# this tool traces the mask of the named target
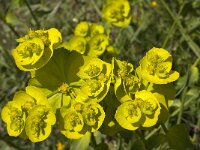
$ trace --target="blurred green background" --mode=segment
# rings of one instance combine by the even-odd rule
[[[122,28],[112,27],[112,31],[110,34],[112,44],[119,53],[120,60],[127,60],[136,66],[139,60],[145,53],[145,52],[153,47],[161,47],[169,50],[173,57],[174,69],[180,72],[181,77],[176,83],[177,94],[173,104],[170,110],[170,117],[167,123],[168,127],[181,123],[185,123],[189,132],[192,141],[197,149],[200,149],[200,82],[199,78],[200,56],[200,0],[159,0],[155,1],[147,0],[129,0],[132,8],[131,14],[133,18],[129,28]],[[16,67],[13,59],[10,53],[17,43],[15,39],[25,34],[31,29],[47,29],[53,27],[58,28],[62,34],[64,41],[68,40],[73,33],[74,28],[78,22],[83,21],[105,23],[101,16],[101,9],[105,0],[0,0],[0,90],[0,111],[8,100],[12,99],[14,92],[24,88],[29,75],[21,71]],[[53,149],[62,149],[65,145],[65,149],[69,149],[69,141],[55,129],[49,138],[43,142],[35,144],[23,139],[10,137],[7,134],[5,125],[0,118],[0,150],[19,149]],[[103,139],[106,144],[105,149],[108,147],[113,150],[122,149],[141,149],[142,145],[133,143],[138,138],[131,132],[124,131],[114,136],[106,136],[102,135]],[[143,136],[147,139],[152,135],[163,131],[158,128],[157,130],[142,131]],[[155,149],[169,149],[165,144],[163,147],[160,146]],[[91,145],[89,149],[97,149]]]

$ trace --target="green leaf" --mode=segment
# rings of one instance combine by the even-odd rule
[[[7,23],[15,26],[18,25],[24,25],[22,23],[15,15],[12,11],[8,11],[6,15],[5,19]]]
[[[90,142],[91,133],[86,133],[83,137],[77,140],[71,140],[70,146],[70,150],[87,150]]]
[[[0,150],[10,150],[11,149],[9,145],[7,145],[4,141],[0,140]]]
[[[149,149],[157,148],[161,146],[162,145],[164,145],[167,141],[166,136],[163,134],[157,134],[159,135],[155,135],[149,138],[147,142],[148,148]]]
[[[168,83],[170,84],[160,85],[153,84],[153,86],[149,88],[153,88],[151,89],[147,89],[150,91],[154,93],[155,92],[160,94],[164,96],[165,98],[165,102],[167,106],[167,107],[171,105],[173,100],[174,100],[176,92],[175,87],[173,83]],[[159,103],[161,103],[160,100]]]
[[[183,124],[178,124],[180,125],[176,125],[170,128],[167,134],[166,133],[167,140],[171,148],[173,148],[175,150],[183,150],[192,149],[193,146],[192,146],[189,135],[188,131],[185,125]]]
[[[195,99],[199,97],[200,93],[199,94],[200,88],[200,87],[193,87],[187,91],[186,95],[191,98],[192,97]]]
[[[109,150],[109,148],[107,144],[105,143],[101,143],[96,146],[98,147],[95,147],[95,150]]]
[[[146,150],[144,142],[140,139],[137,139],[133,144],[131,147],[131,150]]]
[[[191,66],[190,70],[189,83],[190,86],[193,85],[198,82],[199,78],[199,69],[197,67],[193,66]]]

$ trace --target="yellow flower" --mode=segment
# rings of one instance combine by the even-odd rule
[[[84,65],[80,67],[79,72],[76,74],[82,79],[91,79],[99,76],[100,74],[103,70],[103,66],[104,62],[101,60],[97,58],[93,58],[87,57],[90,59],[86,59]]]
[[[89,26],[91,25],[87,22],[83,21],[84,22],[80,22],[76,27],[74,32],[75,36],[80,36],[84,37],[88,35],[89,31]]]
[[[138,129],[140,125],[140,124],[139,120],[140,122],[142,115],[142,113],[140,109],[134,101],[129,101],[122,103],[117,109],[115,114],[115,118],[121,127],[122,127],[128,130],[134,130]]]
[[[74,36],[70,38],[69,42],[67,42],[67,43],[63,45],[63,47],[69,50],[74,50],[81,54],[84,54],[86,50],[87,43],[84,37],[78,36]]]
[[[63,125],[60,125],[60,129],[62,134],[64,134],[67,138],[74,139],[78,139],[82,137],[86,132],[87,131],[82,131],[84,126],[84,123],[82,115],[74,109],[73,108],[69,108],[63,107],[60,110],[60,111],[62,118]]]
[[[56,118],[54,112],[48,107],[44,105],[38,105],[31,109],[31,110],[26,120],[25,130],[28,137],[32,142],[39,142],[44,140],[50,135],[51,131],[52,125],[54,125],[56,121]]]
[[[65,150],[65,145],[63,143],[59,142],[56,144],[57,150]]]
[[[120,1],[115,2],[117,1],[108,1],[108,2],[103,8],[103,16],[107,22],[108,21],[111,25],[112,24],[119,27],[127,27],[130,23],[131,19],[130,10],[131,10],[129,2],[126,0],[118,0]]]
[[[108,45],[109,45],[109,41],[108,37],[104,34],[100,34],[93,36],[88,42],[89,47],[88,54],[86,55],[90,56],[95,57],[102,55],[105,51]]]
[[[62,36],[60,32],[55,28],[51,28],[47,30],[48,34],[48,39],[49,39],[51,44],[50,45],[50,49],[56,48],[56,46],[62,42]]]
[[[37,38],[33,38],[33,39],[25,41],[24,42],[19,44],[14,50],[13,48],[12,54],[15,60],[16,64],[18,68],[24,71],[28,71],[35,70],[42,66],[43,66],[44,59],[42,57],[44,54],[44,44],[41,39]]]
[[[105,113],[102,107],[102,106],[97,103],[93,102],[89,102],[91,103],[85,103],[85,105],[84,105],[82,113],[84,121],[87,126],[87,128],[90,130],[88,131],[94,132],[98,130],[101,126],[103,122],[105,117]]]
[[[48,30],[43,30],[29,31],[27,35],[16,40],[20,43],[19,44],[16,48],[12,50],[12,54],[15,60],[17,66],[20,70],[25,71],[31,71],[36,70],[44,66],[49,60],[52,56],[53,54],[53,50],[62,40],[61,34],[57,29],[53,28],[52,28]]]
[[[138,69],[139,73],[143,79],[156,84],[166,84],[174,81],[178,79],[179,77],[179,73],[171,70],[172,66],[172,58],[169,52],[164,49],[160,48],[156,48],[154,47],[146,53],[146,54],[142,59],[140,62],[140,66]]]
[[[135,103],[137,104],[141,111],[143,115],[144,119],[144,120],[141,125],[144,127],[151,127],[155,125],[157,123],[159,114],[160,114],[160,110],[161,108],[159,103],[156,97],[153,93],[152,93],[144,90],[142,91],[136,92],[135,97]]]
[[[83,86],[81,87],[81,91],[87,95],[88,96],[92,96],[97,97],[104,89],[104,83],[102,81],[93,79],[89,79],[91,80],[87,80]]]
[[[150,92],[144,90],[142,91],[136,92],[135,96],[135,100],[133,100],[127,101],[123,103],[118,107],[116,112],[115,114],[115,118],[120,125],[122,127],[129,130],[135,130],[142,126],[143,127],[151,127],[155,125],[157,123],[159,114],[160,114],[160,110],[161,108],[159,103],[155,96]]]
[[[102,34],[106,33],[105,32],[105,30],[103,26],[95,23],[92,23],[90,27],[90,35],[91,37],[95,35]]]
[[[154,0],[151,2],[151,7],[155,8],[156,6],[157,8],[157,2]]]
[[[7,125],[7,131],[10,136],[19,136],[22,132],[24,128],[25,124],[25,114],[24,116],[20,105],[15,101],[11,101],[9,102],[8,102],[6,106],[2,109],[1,115],[2,119]]]

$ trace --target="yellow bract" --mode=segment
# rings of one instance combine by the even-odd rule
[[[160,109],[161,109],[160,105],[158,101],[154,95],[153,93],[143,90],[143,91],[136,92],[135,97],[135,101],[140,109],[142,113],[144,118],[144,123],[143,121],[141,125],[144,127],[150,127],[154,126],[157,122],[158,120],[158,116],[160,113]]]
[[[147,52],[146,55],[147,56],[144,56],[140,62],[140,66],[138,69],[138,70],[140,73],[141,77],[150,82],[157,84],[166,84],[174,81],[178,79],[179,77],[179,73],[171,70],[172,66],[172,58],[169,52],[161,48],[153,48]]]
[[[93,132],[97,131],[101,126],[103,122],[105,117],[105,113],[102,107],[102,105],[101,107],[98,103],[92,102],[91,103],[87,103],[84,105],[82,114],[84,119],[85,124],[87,124],[88,128]]]
[[[105,63],[101,60],[97,58],[92,58],[87,60],[86,60],[85,64],[82,66],[81,66],[79,71],[77,75],[82,79],[91,79],[99,76],[103,69],[103,64]]]
[[[80,36],[84,37],[88,35],[89,31],[89,26],[90,26],[88,22],[83,22],[85,21],[81,22],[76,26],[76,27],[74,32],[75,36]]]
[[[21,108],[19,104],[15,101],[10,101],[12,102],[8,102],[6,106],[2,109],[1,115],[2,119],[7,125],[7,131],[10,136],[19,136],[22,132],[24,128],[25,124],[25,116],[24,116]]]
[[[51,131],[52,125],[54,125],[56,121],[56,118],[54,112],[49,108],[44,105],[37,105],[31,110],[29,116],[27,117],[25,129],[27,135],[29,139],[33,142],[39,142],[44,140],[50,135]]]
[[[130,5],[128,1],[129,0],[118,0],[117,2],[112,0],[108,1],[106,5],[103,8],[103,16],[107,22],[108,22],[113,25],[120,27],[126,27],[130,24],[131,20],[130,9],[131,11]]]
[[[61,115],[64,121],[63,126],[63,130],[61,127],[61,131],[67,138],[74,139],[78,139],[82,137],[82,136],[87,132],[83,131],[82,132],[84,124],[82,115],[73,108],[68,108],[62,107],[60,111],[61,113]]]
[[[140,109],[136,104],[134,101],[129,101],[122,103],[117,109],[115,114],[115,118],[121,127],[122,127],[128,130],[135,130],[139,128],[140,124],[140,122],[139,122],[142,116],[142,113]]]
[[[89,43],[89,48],[88,55],[90,56],[95,56],[93,57],[98,56],[99,56],[103,54],[104,53],[106,49],[109,44],[109,40],[107,36],[103,34],[99,34],[94,36],[93,37],[93,38],[88,41]]]
[[[63,47],[67,49],[72,51],[73,50],[74,50],[80,53],[80,54],[84,54],[86,50],[86,45],[87,43],[84,37],[80,36],[74,36],[70,38],[69,42],[63,45]]]

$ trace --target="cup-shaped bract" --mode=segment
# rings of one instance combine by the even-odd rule
[[[79,36],[84,37],[88,35],[89,34],[89,30],[90,24],[88,22],[84,21],[83,21],[78,24],[77,25],[75,28],[74,32],[75,36]]]
[[[142,113],[140,109],[134,101],[129,101],[122,103],[117,109],[115,114],[115,118],[121,127],[122,127],[128,130],[135,130],[139,128],[141,124],[140,121],[142,118]]]
[[[91,23],[90,30],[90,37],[92,37],[99,34],[104,34],[105,32],[105,30],[103,26],[99,24],[93,23]]]
[[[103,122],[105,117],[105,113],[102,106],[100,104],[93,102],[89,102],[84,104],[82,113],[84,121],[87,126],[87,128],[88,128],[90,132],[94,132],[98,130],[101,126]]]
[[[89,79],[91,80],[87,80],[83,86],[81,87],[81,91],[84,93],[86,93],[86,95],[96,97],[104,90],[104,82],[103,82],[99,80],[93,79]]]
[[[134,68],[132,64],[127,62],[128,61],[122,61],[115,58],[112,59],[112,63],[113,73],[115,78],[119,78],[117,77],[124,79],[130,74],[134,71]]]
[[[77,74],[80,78],[85,80],[86,79],[91,79],[95,78],[99,76],[103,70],[104,62],[101,60],[97,58],[93,58],[87,57],[86,56],[84,65],[80,67],[79,72]]]
[[[16,40],[20,43],[19,44],[16,48],[12,50],[12,54],[15,60],[17,66],[20,70],[25,71],[31,71],[36,70],[44,66],[49,60],[52,56],[53,54],[53,50],[62,40],[61,34],[57,29],[53,28],[52,28],[48,30],[43,30],[29,31],[27,35]]]
[[[160,114],[160,110],[161,108],[159,103],[155,95],[152,93],[148,91],[144,90],[138,92],[136,92],[135,97],[134,103],[135,102],[136,102],[138,107],[139,107],[144,117],[144,121],[141,125],[144,127],[151,127],[155,125],[157,123],[159,114]]]
[[[179,77],[179,73],[175,71],[171,70],[172,66],[172,57],[170,53],[166,50],[161,48],[156,48],[154,47],[146,53],[146,54],[142,59],[140,62],[140,64],[139,71],[142,78],[152,83],[159,84],[166,84],[174,81],[178,79]]]
[[[69,42],[68,42],[62,46],[65,48],[72,51],[73,50],[77,51],[78,53],[83,54],[85,53],[87,47],[87,43],[85,38],[81,36],[74,36],[70,38]]]
[[[7,131],[10,136],[19,136],[22,132],[24,128],[25,124],[25,115],[24,115],[20,105],[15,101],[11,101],[7,103],[2,110],[1,115],[2,119],[7,125]]]
[[[25,130],[28,137],[32,142],[39,142],[44,140],[50,135],[52,127],[52,125],[54,125],[56,121],[56,118],[54,113],[52,109],[51,111],[51,108],[44,105],[36,105],[30,112],[26,120]]]
[[[30,110],[37,104],[37,100],[33,97],[28,94],[24,91],[19,91],[15,93],[13,100],[14,101],[20,105],[22,110],[25,114],[26,118],[28,115]]]
[[[86,132],[87,131],[83,131],[84,123],[83,118],[80,112],[76,111],[73,107],[69,108],[63,107],[60,109],[61,117],[62,117],[60,121],[62,121],[63,122],[60,128],[62,134],[64,134],[67,138],[72,139],[78,139],[82,137]]]
[[[60,32],[55,28],[51,28],[47,30],[48,34],[48,38],[50,42],[50,49],[52,49],[52,50],[57,47],[57,45],[61,43],[62,41],[62,36]]]
[[[128,1],[129,0],[118,0],[117,2],[112,0],[110,0],[104,5],[103,10],[103,18],[109,23],[118,27],[126,27],[130,24],[131,20],[131,16],[130,13],[131,9],[130,4]]]
[[[103,54],[108,46],[109,44],[109,39],[107,35],[103,34],[99,34],[94,36],[88,41],[88,47],[89,47],[87,55],[95,57],[97,57]]]

